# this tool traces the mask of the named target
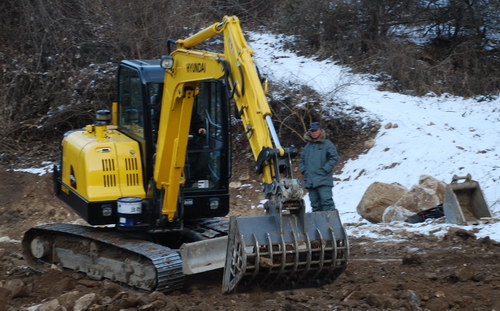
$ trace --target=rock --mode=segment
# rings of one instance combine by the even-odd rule
[[[165,301],[169,298],[162,293],[161,292],[155,291],[146,296],[149,300],[149,302],[154,302],[152,301],[159,300]]]
[[[69,310],[71,310],[75,304],[76,300],[82,296],[82,293],[78,291],[71,291],[66,293],[65,293],[58,297],[59,302],[61,305],[62,306]]]
[[[382,296],[380,295],[373,294],[369,294],[367,298],[366,297],[366,302],[371,306],[375,307],[379,307],[379,308],[384,306],[384,301]]]
[[[384,127],[386,129],[388,129],[392,128],[392,123],[391,122],[387,123]]]
[[[22,280],[18,279],[15,279],[11,280],[7,280],[4,286],[2,286],[11,292],[11,298],[22,297],[30,296],[29,295],[28,290],[26,285]]]
[[[242,170],[242,171],[239,178],[240,181],[246,181],[250,179],[250,175],[248,171],[248,170],[244,169],[246,170]]]
[[[147,311],[162,310],[163,306],[164,308],[166,304],[164,301],[160,300],[157,300],[150,303],[143,305],[137,309],[140,311]]]
[[[465,265],[465,266],[459,268],[454,271],[451,277],[459,281],[465,282],[466,281],[473,280],[475,277],[475,269],[473,266],[469,265]]]
[[[88,310],[89,311],[107,311],[107,307],[103,305],[99,305],[93,304],[95,305],[90,306]]]
[[[233,189],[241,187],[242,183],[239,181],[232,181],[229,183],[229,187]]]
[[[118,293],[112,297],[112,301],[116,301],[121,299],[124,298],[128,297],[128,292],[126,291],[122,291]]]
[[[414,213],[434,207],[440,204],[440,201],[435,191],[431,189],[423,187],[419,185],[414,185],[409,191],[402,195],[399,199],[394,205],[402,207]]]
[[[382,221],[382,216],[385,209],[389,206],[393,205],[403,194],[407,192],[407,189],[401,185],[397,183],[388,184],[379,182],[375,182],[368,187],[356,209],[359,215],[373,223],[378,223]]]
[[[382,222],[386,223],[396,221],[404,221],[410,216],[414,215],[414,213],[402,207],[394,205],[390,205],[392,206],[387,207],[383,213],[382,218]]]
[[[413,290],[408,290],[407,294],[408,300],[409,305],[411,306],[412,310],[418,310],[420,309],[421,301]]]
[[[117,284],[108,280],[105,280],[102,284],[102,295],[107,296],[114,297],[115,295],[123,290],[123,288]]]
[[[432,280],[437,280],[438,278],[438,274],[433,272],[426,272],[425,274],[424,272],[424,276],[429,279]]]
[[[427,175],[421,175],[419,178],[419,185],[421,186],[429,189],[434,190],[439,200],[439,203],[442,203],[444,200],[444,196],[446,189],[446,183],[442,181],[438,180],[431,176]]]
[[[272,266],[272,260],[269,258],[264,257],[260,258],[260,263],[262,267],[271,268]]]
[[[119,307],[119,309],[126,309],[135,307],[139,305],[140,303],[138,296],[133,294],[128,294],[113,302],[113,305]]]
[[[51,270],[56,270],[54,271],[62,272],[62,269],[58,266],[54,264],[53,263],[50,267]]]
[[[364,147],[368,149],[372,148],[375,144],[375,140],[373,139],[369,139],[364,142]]]
[[[96,294],[94,293],[89,293],[91,294],[87,294],[77,299],[74,306],[73,310],[76,311],[86,311],[96,300]]]
[[[148,295],[147,296],[147,300],[149,300],[147,304],[149,304],[153,303],[154,305],[163,303],[165,305],[164,306],[156,310],[169,311],[177,311],[182,309],[177,305],[176,300],[171,297],[159,292],[153,292]],[[139,310],[143,310],[140,307]],[[149,305],[148,308],[150,307]]]
[[[109,304],[114,300],[111,297],[107,296],[99,296],[97,300],[97,303],[105,305],[108,304]]]
[[[50,311],[63,310],[63,309],[58,300],[59,299],[54,299],[40,305],[36,310],[39,311]]]

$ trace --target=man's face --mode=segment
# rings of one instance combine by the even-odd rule
[[[315,130],[311,130],[309,131],[310,135],[313,139],[317,139],[320,135],[321,134],[321,130],[319,129]]]

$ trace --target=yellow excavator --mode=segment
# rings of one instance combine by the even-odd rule
[[[306,213],[300,182],[293,175],[291,158],[297,153],[294,147],[282,147],[272,122],[272,114],[266,98],[267,82],[260,77],[250,49],[245,40],[237,16],[227,17],[184,40],[169,40],[169,54],[157,60],[122,60],[118,69],[118,97],[111,110],[97,111],[95,124],[66,133],[61,144],[61,159],[54,167],[54,187],[56,195],[91,226],[68,224],[48,224],[36,226],[25,233],[23,244],[25,258],[34,269],[42,271],[52,264],[83,273],[94,279],[108,279],[144,290],[168,292],[182,288],[185,276],[223,268],[222,292],[228,293],[241,286],[255,283],[284,286],[288,288],[333,281],[345,270],[349,255],[348,240],[337,211]],[[230,136],[231,118],[229,104],[232,100],[236,104],[237,118],[241,120],[255,160],[255,169],[262,177],[266,215],[223,218],[229,211],[229,181],[231,173]],[[218,53],[195,49],[198,44],[221,33],[224,37],[224,52]]]

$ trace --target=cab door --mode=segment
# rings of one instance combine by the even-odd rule
[[[207,81],[199,83],[199,92],[195,100],[191,124],[184,172],[185,182],[183,191],[184,197],[184,214],[186,218],[195,218],[219,216],[227,215],[229,205],[228,186],[230,173],[229,132],[228,112],[225,89],[222,81]],[[200,131],[201,127],[205,131]]]

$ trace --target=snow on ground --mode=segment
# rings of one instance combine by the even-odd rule
[[[52,171],[54,163],[46,161],[45,161],[41,163],[44,166],[37,168],[33,168],[17,169],[13,169],[13,171],[30,173],[32,174],[36,174],[40,176],[44,175]]]
[[[479,183],[494,217],[500,218],[500,116],[500,97],[490,101],[482,99],[466,99],[449,95],[417,97],[377,90],[378,83],[371,81],[368,76],[348,73],[348,68],[337,65],[330,60],[319,61],[299,56],[283,48],[283,43],[289,38],[265,33],[247,33],[257,63],[262,73],[272,81],[288,82],[308,85],[327,98],[332,96],[335,101],[365,108],[367,118],[378,120],[383,125],[375,140],[375,145],[365,154],[346,163],[341,174],[334,176],[339,179],[333,190],[336,204],[344,223],[362,223],[359,227],[347,227],[350,235],[376,237],[387,236],[389,227],[392,231],[403,230],[426,234],[443,235],[451,225],[430,220],[422,224],[391,223],[373,225],[360,218],[356,211],[356,207],[368,186],[374,182],[399,183],[408,188],[417,184],[421,175],[430,175],[449,184],[454,175],[464,176],[469,173]],[[487,236],[500,242],[500,221],[493,224],[461,227],[469,230],[478,229],[477,237]],[[398,124],[397,128],[384,129],[387,123]]]

